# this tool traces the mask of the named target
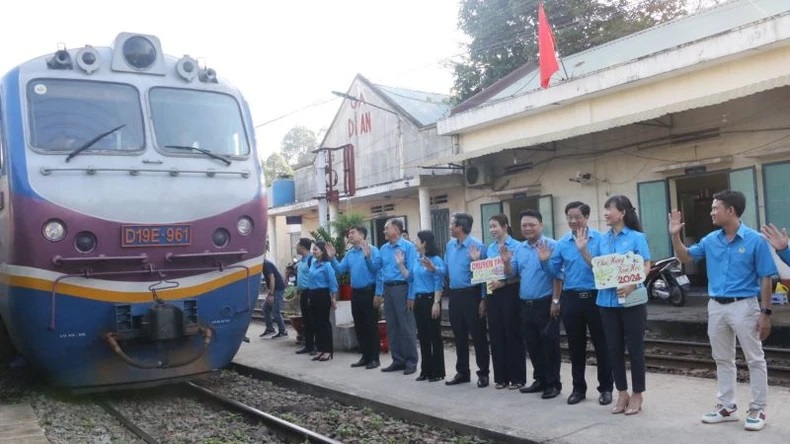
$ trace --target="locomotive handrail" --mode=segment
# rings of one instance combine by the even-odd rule
[[[53,256],[52,261],[54,265],[60,265],[64,263],[76,263],[80,264],[84,263],[105,262],[123,262],[127,261],[134,262],[146,263],[148,259],[148,255],[143,253],[143,254],[132,256],[104,256],[104,255],[84,257],[64,257],[59,255]]]
[[[218,171],[213,169],[199,170],[162,169],[146,168],[114,168],[76,167],[41,167],[40,171],[42,175],[50,175],[54,172],[84,172],[89,175],[94,175],[98,172],[125,172],[135,176],[142,172],[149,173],[165,173],[171,176],[177,176],[181,174],[204,174],[209,177],[214,177],[218,175],[237,175],[243,178],[247,178],[251,175],[249,170]]]
[[[212,258],[232,256],[237,256],[241,257],[249,253],[247,250],[242,249],[240,250],[217,252],[189,253],[178,254],[172,253],[167,253],[165,256],[165,260],[168,262],[172,262],[176,260],[182,260],[198,258]]]
[[[213,338],[213,329],[197,324],[197,328],[203,337],[203,343],[199,352],[195,355],[184,360],[166,364],[161,361],[154,363],[148,363],[140,361],[129,356],[124,352],[117,340],[117,333],[113,332],[104,333],[103,337],[113,351],[128,364],[141,369],[164,369],[182,367],[191,364],[201,357],[207,350]]]

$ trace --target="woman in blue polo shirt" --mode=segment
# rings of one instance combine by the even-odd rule
[[[616,387],[619,393],[617,401],[612,411],[613,414],[623,413],[631,415],[641,412],[645,382],[644,336],[647,316],[646,300],[641,304],[625,307],[619,302],[644,285],[640,284],[617,288],[599,289],[597,297],[605,338],[609,352]],[[624,195],[613,195],[605,203],[604,217],[610,230],[601,236],[599,242],[599,255],[635,253],[644,259],[645,277],[649,269],[651,257],[646,237],[642,230],[641,224],[631,201]],[[576,243],[586,260],[591,264],[592,258],[587,247],[588,239],[585,227],[576,239]],[[631,367],[632,393],[629,396],[624,354],[626,346],[629,353]]]
[[[435,241],[435,236],[431,230],[423,230],[417,233],[417,238],[414,243],[420,256],[419,260],[415,261],[411,271],[412,282],[410,286],[409,303],[413,307],[420,347],[421,363],[421,371],[416,380],[435,382],[445,378],[445,370],[442,338],[441,333],[441,298],[443,289],[444,263],[440,256]],[[433,264],[433,272],[426,268],[426,264]]]
[[[326,247],[326,242],[318,241],[313,244],[312,253],[314,259],[310,267],[309,283],[310,287],[310,310],[316,338],[316,344],[319,354],[312,359],[316,361],[327,361],[333,358],[333,346],[332,329],[330,321],[330,309],[336,308],[336,299],[339,287],[335,271],[330,262]]]

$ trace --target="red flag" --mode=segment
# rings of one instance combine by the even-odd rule
[[[539,56],[540,78],[542,88],[547,88],[552,75],[559,70],[558,63],[556,56],[553,36],[541,2],[538,7],[538,36]]]

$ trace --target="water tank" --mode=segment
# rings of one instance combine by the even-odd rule
[[[295,183],[293,179],[294,178],[287,177],[283,178],[278,178],[272,182],[272,190],[271,197],[272,207],[278,207],[291,204],[295,202]]]

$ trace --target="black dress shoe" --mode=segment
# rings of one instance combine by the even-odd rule
[[[412,374],[416,372],[416,368],[410,367],[404,369],[404,375],[408,375]]]
[[[429,378],[429,382],[436,382],[445,378],[445,376],[437,376]]]
[[[309,353],[313,351],[313,349],[307,347],[303,347],[295,352],[297,354],[305,354]]]
[[[546,389],[543,392],[541,397],[544,399],[551,399],[556,397],[560,394],[561,390],[559,388],[555,387],[550,387]]]
[[[574,391],[574,392],[570,393],[572,394],[568,397],[567,402],[570,406],[571,405],[577,404],[583,400],[586,399],[586,395],[583,393]]]
[[[599,400],[598,400],[600,405],[607,405],[611,404],[612,400],[612,392],[610,391],[605,391],[600,394]]]
[[[419,381],[424,381],[428,379],[427,375],[423,374],[421,374],[414,380]]]
[[[353,368],[359,367],[367,366],[368,362],[366,359],[362,358],[360,360],[356,362],[351,364],[351,367],[355,367]]]
[[[453,378],[452,380],[448,381],[445,382],[446,385],[455,385],[463,383],[469,383],[471,378],[467,375],[456,374]]]
[[[519,391],[521,393],[534,393],[543,392],[544,388],[542,384],[538,381],[534,381],[530,386],[520,388]]]
[[[365,367],[367,369],[374,369],[380,366],[380,364],[379,360],[374,360],[368,362]]]
[[[397,365],[393,363],[386,367],[381,369],[382,372],[389,372],[400,371],[405,369],[405,366],[401,365]]]
[[[484,388],[488,386],[489,384],[489,377],[487,376],[479,376],[477,383],[478,388]]]

